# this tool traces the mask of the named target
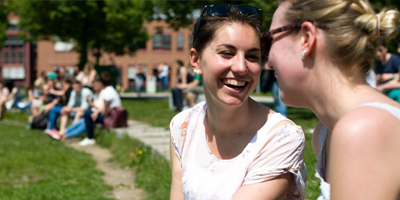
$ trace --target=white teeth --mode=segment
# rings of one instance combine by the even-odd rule
[[[226,81],[225,79],[224,84],[226,84],[234,86],[240,86],[238,87],[243,86],[245,85],[245,81],[241,81],[229,79],[227,80]]]

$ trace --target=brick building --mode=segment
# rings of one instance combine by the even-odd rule
[[[8,18],[9,22],[9,26],[7,30],[7,39],[4,43],[3,47],[0,51],[0,78],[6,80],[4,79],[14,80],[16,85],[24,85],[32,82],[35,77],[36,65],[36,45],[29,42],[26,42],[17,35],[21,32],[20,31],[17,25],[18,21],[17,17],[11,14]]]
[[[42,40],[34,44],[24,41],[18,37],[19,30],[17,26],[18,17],[10,15],[9,18],[10,25],[7,32],[8,38],[0,52],[0,77],[4,79],[14,79],[17,85],[22,85],[28,83],[32,83],[41,71],[52,71],[57,67],[68,67],[75,66],[79,60],[79,55],[73,51],[73,43],[65,43],[54,41],[46,41]],[[119,56],[104,53],[100,59],[100,65],[108,65],[112,59],[120,75],[117,79],[125,89],[132,88],[135,66],[140,62],[145,69],[147,75],[154,75],[154,71],[161,61],[166,61],[171,68],[170,73],[170,82],[173,84],[176,78],[176,68],[175,59],[181,59],[185,64],[189,64],[189,55],[192,27],[182,28],[176,31],[172,29],[163,21],[153,21],[144,25],[150,37],[150,38],[135,54]],[[89,51],[89,61],[94,62],[95,59]]]

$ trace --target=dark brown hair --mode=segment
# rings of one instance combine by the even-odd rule
[[[233,22],[238,22],[244,24],[250,25],[256,32],[260,38],[261,23],[258,19],[242,15],[235,6],[230,6],[230,15],[225,17],[216,17],[210,16],[206,14],[202,16],[201,21],[199,25],[196,42],[193,47],[200,54],[208,44],[214,38],[216,30],[226,23]],[[193,30],[194,30],[196,25],[195,24]]]

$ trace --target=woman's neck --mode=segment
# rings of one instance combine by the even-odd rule
[[[241,105],[236,107],[232,106],[226,105],[213,106],[211,110],[209,106],[206,115],[206,121],[208,129],[215,135],[227,136],[235,134],[238,134],[245,129],[248,124],[254,119],[251,113],[256,114],[253,112],[251,112],[254,103],[252,99],[248,99]]]
[[[374,90],[366,84],[352,85],[344,84],[336,83],[338,84],[333,83],[334,86],[330,88],[320,88],[320,95],[314,99],[310,99],[310,108],[317,116],[321,120],[323,124],[327,126],[329,130],[333,130],[334,127],[339,120],[339,119],[359,105],[364,102],[368,101],[369,95],[371,90]]]

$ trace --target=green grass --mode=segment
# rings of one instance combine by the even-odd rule
[[[177,113],[169,109],[168,100],[156,100],[137,99],[133,100],[122,100],[123,105],[129,112],[129,118],[135,120],[144,122],[149,124],[153,126],[169,128],[169,124],[172,118]]]
[[[96,131],[98,143],[104,147],[109,148],[113,154],[112,160],[121,164],[122,167],[129,167],[136,172],[135,184],[147,191],[149,200],[157,200],[168,199],[171,179],[171,170],[169,161],[146,145],[139,141],[125,136],[117,139],[114,132]],[[135,100],[123,100],[123,106],[128,110],[130,119],[141,121],[159,127],[169,128],[170,121],[176,113],[168,108],[168,100],[143,100],[137,99]],[[307,167],[307,178],[306,199],[316,199],[319,194],[319,181],[314,176],[315,172],[314,167],[316,160],[311,147],[312,134],[306,134],[305,162]],[[312,112],[306,109],[288,108],[288,117],[303,128],[305,132],[315,127],[318,120]],[[5,118],[15,120],[21,122],[26,122],[27,115],[19,113],[6,113]],[[25,134],[39,135],[46,142],[54,143],[38,131],[26,132],[24,129]],[[2,183],[3,177],[0,180],[0,196],[3,197],[2,193],[3,189]],[[49,189],[44,190],[51,190],[52,185],[46,185]],[[21,172],[17,172],[22,176],[27,172]],[[82,192],[86,189],[90,191],[87,187],[82,187]],[[63,148],[62,145],[55,144],[59,148]],[[54,199],[52,198],[35,198],[38,199]],[[80,152],[72,152],[74,156]],[[101,198],[86,198],[89,199],[103,199]],[[4,149],[0,142],[0,149]],[[60,165],[53,165],[59,169]],[[12,199],[25,199],[23,198],[9,198]],[[94,168],[87,167],[90,171]],[[0,172],[0,177],[5,176]],[[1,163],[0,159],[0,166],[5,166]],[[46,149],[52,150],[49,146]],[[69,191],[64,194],[68,194],[72,191]],[[30,147],[30,143],[25,145]],[[18,152],[22,155],[26,153]],[[59,198],[63,200],[69,198]],[[34,198],[25,198],[28,199],[36,199]],[[43,141],[39,140],[39,144]]]
[[[13,125],[8,122],[0,122],[0,189],[0,196],[2,200],[69,200],[90,200],[94,199],[105,200],[110,199],[104,197],[106,192],[110,190],[110,186],[105,185],[102,179],[102,172],[95,169],[95,161],[88,154],[77,151],[51,139],[41,131],[27,130],[19,125]],[[16,113],[9,113],[5,117],[16,116],[15,121],[20,115]]]
[[[157,152],[152,150],[150,146],[145,145],[138,140],[131,138],[127,135],[123,135],[122,138],[117,139],[114,132],[101,132],[97,138],[98,144],[108,148],[112,151],[113,155],[112,160],[121,164],[121,167],[129,167],[136,172],[136,177],[135,182],[137,186],[146,190],[148,195],[147,200],[162,200],[169,199],[171,178],[171,172],[170,163],[167,159]]]

